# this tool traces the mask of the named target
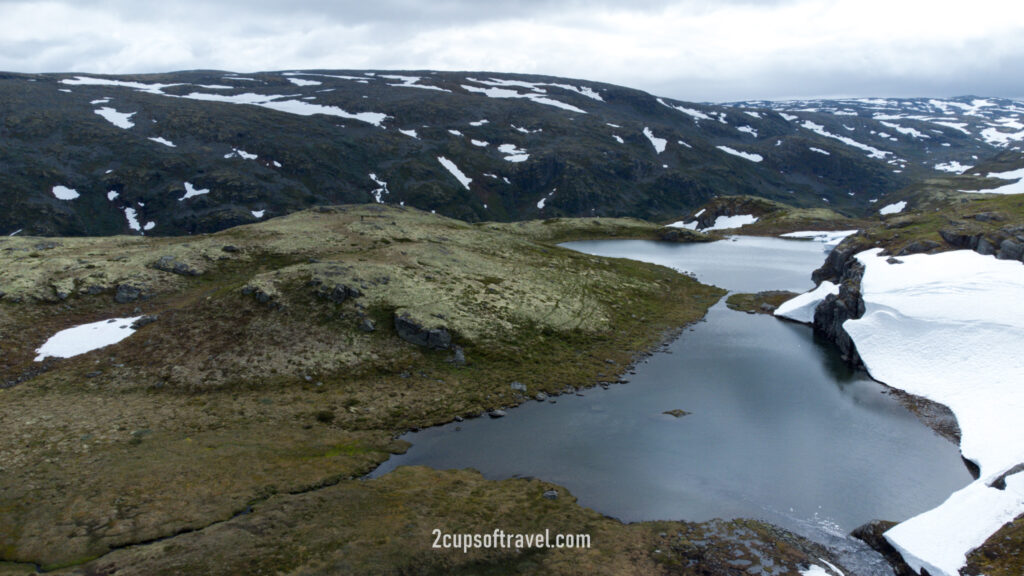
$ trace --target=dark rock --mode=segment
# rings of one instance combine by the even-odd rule
[[[102,371],[95,371],[85,374],[86,379],[87,378],[93,378],[102,375]]]
[[[543,493],[543,498],[551,500],[554,500],[558,498],[559,494],[557,490],[548,490]]]
[[[488,412],[488,415],[492,418],[500,418],[506,416],[506,412],[502,410],[498,409],[496,410],[492,410]]]
[[[940,236],[949,244],[956,248],[969,249],[974,250],[978,245],[981,235],[968,233],[961,229],[944,229],[939,231]]]
[[[904,262],[894,257],[890,257],[885,261],[889,264],[901,264]]]
[[[90,285],[86,290],[86,295],[97,295],[105,291],[106,289],[105,287],[98,285]]]
[[[114,298],[116,303],[124,303],[136,301],[142,296],[142,289],[138,287],[126,284],[121,284],[116,287],[115,297]]]
[[[1006,219],[1006,216],[1000,213],[994,212],[982,212],[984,213],[979,213],[972,216],[975,220],[984,222],[1003,221]]]
[[[359,327],[360,330],[367,333],[375,331],[375,323],[372,319],[363,317],[361,321]]]
[[[990,483],[989,486],[1000,490],[1006,490],[1006,478],[1013,475],[1024,471],[1024,464],[1018,464],[1010,469]]]
[[[183,262],[177,261],[175,257],[168,255],[164,255],[152,264],[155,269],[180,275],[197,276],[203,273]]]
[[[319,286],[315,293],[318,297],[326,299],[339,304],[344,302],[350,298],[357,298],[363,295],[359,289],[343,284],[338,284],[328,287],[318,280],[314,280],[309,284]]]
[[[671,409],[673,410],[664,411],[663,414],[670,415],[679,418],[686,416],[692,413],[681,409]]]
[[[222,251],[229,253],[235,253],[239,252],[239,250],[236,246],[232,245],[226,245],[222,247]]]
[[[977,246],[973,249],[980,254],[985,255],[992,255],[996,253],[996,249],[994,245],[986,238],[983,237],[978,239]]]
[[[897,253],[897,256],[901,256],[920,253],[926,253],[936,248],[941,247],[939,243],[929,240],[917,240],[907,245]]]
[[[131,328],[136,330],[148,325],[158,320],[159,316],[157,315],[146,315],[141,317],[135,321],[131,324]]]
[[[399,337],[413,344],[433,349],[447,349],[451,347],[452,341],[451,335],[444,327],[427,329],[405,314],[396,314],[394,318],[394,326]]]
[[[1007,238],[1000,243],[999,250],[996,258],[1008,260],[1022,260],[1024,257],[1024,243],[1019,242],[1011,238]]]
[[[864,304],[860,290],[864,267],[855,257],[852,250],[841,252],[848,254],[840,266],[842,271],[839,280],[839,295],[830,294],[815,310],[813,325],[815,332],[836,344],[845,360],[854,365],[859,365],[861,361],[852,339],[842,326],[846,320],[860,318],[864,313]],[[838,249],[833,251],[830,255],[840,253]]]
[[[899,552],[884,538],[883,533],[894,526],[895,522],[874,520],[855,529],[850,535],[864,542],[870,547],[880,553],[891,565],[896,576],[918,576],[903,559]]]

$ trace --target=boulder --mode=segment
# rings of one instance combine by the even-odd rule
[[[1024,243],[1022,243],[1013,238],[1007,238],[1000,243],[997,258],[1009,260],[1024,260]]]
[[[125,284],[121,284],[116,287],[115,296],[114,298],[116,303],[126,303],[136,301],[142,296],[142,289],[133,285]]]
[[[144,315],[136,320],[131,324],[131,328],[136,330],[148,325],[158,320],[159,316],[157,315]]]
[[[195,276],[202,275],[201,271],[194,268],[184,262],[177,261],[174,256],[166,255],[161,257],[152,264],[155,269],[180,275]]]
[[[406,314],[396,314],[394,318],[394,327],[399,337],[406,341],[416,345],[432,349],[449,349],[452,344],[452,336],[445,327],[426,328]]]

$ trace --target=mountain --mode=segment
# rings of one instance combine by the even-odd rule
[[[468,221],[507,221],[560,216],[631,216],[654,220],[676,219],[717,196],[749,194],[807,209],[826,207],[851,217],[874,213],[876,203],[925,178],[962,170],[1005,153],[1019,159],[1024,132],[1022,103],[992,98],[754,102],[715,105],[686,103],[608,84],[542,76],[477,72],[318,71],[249,73],[205,71],[125,76],[0,73],[0,233],[41,235],[182,234],[210,232],[319,205],[374,202],[407,205]]]

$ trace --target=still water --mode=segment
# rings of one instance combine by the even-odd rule
[[[625,521],[751,517],[765,520],[820,541],[833,539],[874,518],[901,521],[935,506],[971,480],[955,445],[933,433],[864,373],[847,368],[831,345],[815,340],[809,327],[729,310],[721,301],[700,321],[664,349],[637,365],[628,384],[585,390],[582,396],[559,396],[555,402],[529,402],[500,419],[478,418],[405,435],[413,445],[406,454],[393,457],[372,474],[376,477],[401,465],[425,465],[440,469],[473,467],[492,479],[529,475],[566,486],[584,506]],[[587,253],[655,262],[695,274],[699,280],[738,292],[784,289],[802,292],[813,287],[809,273],[824,261],[821,244],[780,239],[740,237],[710,244],[680,245],[643,241],[572,242],[564,246]],[[663,413],[674,408],[691,412],[680,419]]]

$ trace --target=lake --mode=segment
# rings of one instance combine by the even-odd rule
[[[817,340],[808,326],[729,310],[722,299],[705,317],[662,350],[637,364],[627,384],[584,390],[581,396],[558,396],[555,402],[528,402],[501,419],[477,418],[404,435],[413,445],[406,454],[394,456],[372,474],[376,476],[402,465],[425,465],[440,469],[473,467],[492,479],[530,475],[565,486],[587,507],[624,521],[667,520],[703,521],[714,518],[756,517],[827,544],[873,518],[900,521],[936,506],[972,480],[955,446],[928,428],[864,372],[848,368],[830,343]],[[674,244],[646,241],[571,242],[562,246],[591,254],[649,261],[692,273],[701,281],[741,293],[774,289],[804,291],[813,287],[809,274],[825,260],[821,243],[769,238],[738,237],[709,244]],[[663,413],[674,408],[691,413],[679,418]]]

